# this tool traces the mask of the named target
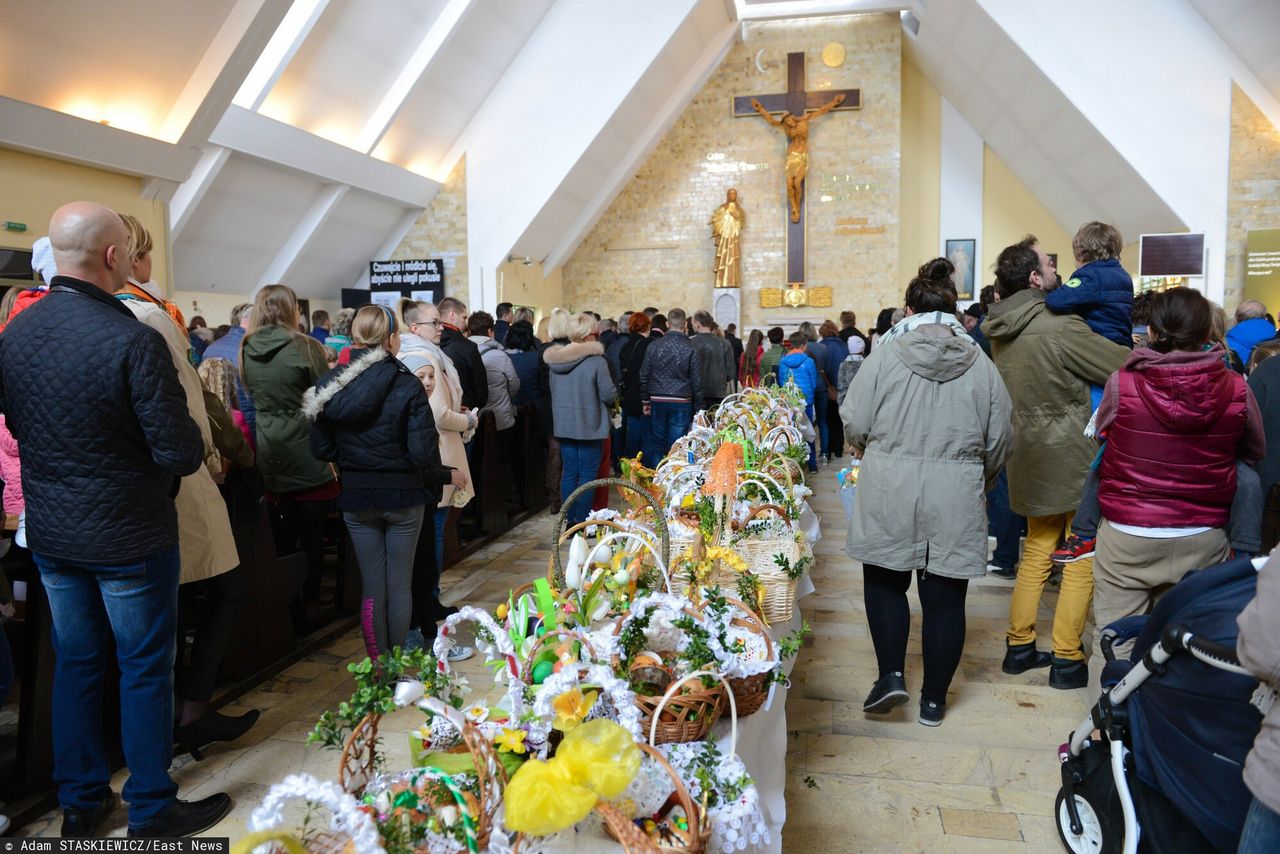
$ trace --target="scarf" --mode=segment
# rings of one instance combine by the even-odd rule
[[[882,346],[891,341],[904,336],[920,326],[931,324],[939,324],[951,326],[958,336],[977,346],[968,335],[963,325],[955,318],[954,313],[935,311],[912,315],[904,318],[884,333],[877,342],[877,346]]]

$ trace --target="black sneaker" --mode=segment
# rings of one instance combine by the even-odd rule
[[[1034,641],[1026,644],[1010,645],[1006,639],[1007,649],[1002,665],[1002,672],[1009,674],[1020,674],[1032,669],[1037,669],[1050,666],[1053,660],[1051,653],[1037,650]]]
[[[83,808],[64,808],[63,813],[63,819],[61,831],[61,838],[91,838],[95,836],[97,830],[113,811],[117,803],[116,796],[113,791],[108,791],[101,802],[95,807],[91,809]]]
[[[1050,687],[1065,690],[1084,688],[1088,686],[1088,671],[1087,662],[1083,660],[1076,661],[1052,656],[1052,662],[1049,677]]]
[[[1016,568],[1005,568],[993,563],[988,563],[987,567],[987,571],[989,575],[1006,580],[1015,580],[1017,576]]]
[[[224,793],[218,793],[197,801],[175,800],[157,819],[140,827],[128,827],[128,838],[172,838],[190,836],[213,827],[226,816],[233,804],[230,796]]]
[[[936,727],[941,724],[945,710],[945,703],[939,703],[931,701],[921,700],[918,720],[920,724],[932,727]]]
[[[903,674],[899,672],[891,672],[878,679],[864,702],[863,709],[865,713],[882,714],[906,703],[908,695]]]

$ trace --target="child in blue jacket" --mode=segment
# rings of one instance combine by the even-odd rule
[[[1055,313],[1077,313],[1094,332],[1118,344],[1132,348],[1132,327],[1133,283],[1131,277],[1120,264],[1119,258],[1123,245],[1120,233],[1113,226],[1099,222],[1088,222],[1079,229],[1072,241],[1073,253],[1077,268],[1065,282],[1045,295],[1046,306]]]
[[[785,386],[790,379],[805,394],[807,415],[812,423],[815,415],[815,396],[818,386],[818,373],[815,360],[806,350],[809,340],[803,332],[797,331],[792,333],[789,339],[790,348],[778,363],[778,384]],[[815,443],[809,442],[810,452],[809,471],[817,472]]]

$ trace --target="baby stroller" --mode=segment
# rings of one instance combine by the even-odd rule
[[[1250,700],[1259,683],[1240,666],[1234,652],[1237,636],[1236,618],[1255,594],[1257,568],[1265,561],[1240,558],[1188,575],[1159,601],[1150,615],[1125,618],[1103,628],[1101,647],[1107,661],[1102,678],[1104,692],[1090,714],[1060,750],[1062,785],[1055,804],[1056,823],[1065,848],[1077,854],[1134,854],[1138,852],[1235,852],[1251,797],[1242,779],[1244,761],[1260,728],[1261,716]],[[1115,659],[1113,646],[1134,640],[1129,661]]]

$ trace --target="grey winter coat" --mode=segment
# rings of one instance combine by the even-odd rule
[[[1237,618],[1238,627],[1237,654],[1244,667],[1262,682],[1275,688],[1280,688],[1280,621],[1275,617],[1280,611],[1280,558],[1272,557],[1258,574],[1255,597]],[[1260,802],[1272,811],[1280,811],[1280,702],[1276,702],[1263,720],[1261,729],[1245,762],[1243,778],[1250,791]]]
[[[496,339],[485,336],[471,336],[470,340],[478,346],[487,375],[488,399],[484,409],[493,412],[497,430],[508,430],[515,425],[515,408],[512,401],[520,389],[520,381],[513,364],[503,347]]]
[[[905,572],[921,568],[944,577],[972,578],[984,575],[987,562],[987,518],[985,493],[1012,450],[1011,401],[997,370],[971,339],[942,324],[927,324],[872,351],[852,381],[839,410],[848,441],[864,452],[846,550],[855,560]]]
[[[559,439],[602,440],[609,436],[611,424],[608,405],[616,399],[617,391],[604,356],[604,347],[597,342],[588,341],[549,346],[542,355],[549,369],[551,402],[554,436]]]
[[[733,355],[733,350],[728,341],[709,332],[695,333],[689,340],[698,355],[700,362],[703,395],[707,398],[720,399],[730,392],[729,383],[736,378],[736,365]]]

